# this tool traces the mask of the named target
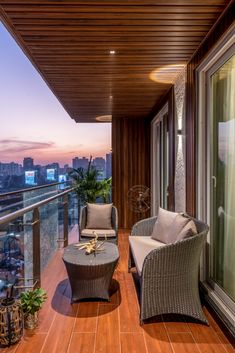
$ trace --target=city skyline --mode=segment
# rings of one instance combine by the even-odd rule
[[[7,31],[0,21],[0,49],[1,53],[0,60],[0,65],[1,87],[0,92],[1,96],[0,115],[1,120],[0,155],[0,162],[5,163],[15,162],[22,163],[24,157],[27,156],[34,158],[36,164],[48,164],[56,161],[62,164],[70,164],[72,159],[79,155],[89,158],[91,154],[94,158],[100,156],[104,157],[106,153],[110,151],[111,147],[111,124],[99,123],[96,124],[92,123],[77,124],[72,120],[25,55]]]
[[[0,160],[0,164],[8,164],[15,163],[20,165],[23,166],[24,159],[27,158],[32,158],[34,163],[34,166],[38,165],[42,166],[46,166],[54,163],[58,163],[60,167],[64,167],[64,165],[68,165],[68,166],[72,167],[73,163],[73,160],[77,158],[79,159],[83,159],[84,158],[88,160],[92,157],[92,161],[97,158],[103,158],[105,161],[107,156],[108,155],[113,153],[110,151],[104,151],[104,155],[99,156],[97,153],[97,156],[89,155],[85,156],[83,155],[79,155],[73,156],[71,160],[66,163],[60,163],[59,161],[55,160],[50,160],[49,162],[41,163],[37,163],[37,159],[36,159],[30,155],[24,156],[23,159],[18,162],[19,161],[14,160],[6,161]]]

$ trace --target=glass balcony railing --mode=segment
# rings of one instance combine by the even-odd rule
[[[15,284],[15,295],[19,294],[21,289],[29,287],[40,286],[40,278],[42,272],[58,247],[62,247],[67,245],[69,232],[71,232],[78,223],[78,207],[77,196],[72,187],[68,185],[59,183],[55,184],[7,194],[0,194],[0,297],[3,296],[7,285],[11,284]]]

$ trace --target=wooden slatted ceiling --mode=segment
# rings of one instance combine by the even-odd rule
[[[9,25],[44,78],[72,118],[79,122],[93,122],[97,116],[111,114],[115,117],[140,118],[146,117],[154,106],[169,89],[169,84],[156,83],[150,80],[149,75],[154,69],[168,65],[187,63],[196,49],[229,2],[224,0],[120,0],[54,1],[0,0],[1,5]],[[116,55],[110,55],[109,50],[116,50]]]

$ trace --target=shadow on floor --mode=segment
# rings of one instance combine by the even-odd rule
[[[87,307],[90,307],[92,305],[90,303],[104,304],[108,307],[109,306],[111,310],[106,309],[110,312],[114,310],[120,305],[121,301],[121,296],[119,284],[115,279],[113,279],[110,288],[110,302],[98,298],[96,299],[90,298],[92,299],[84,299],[72,304],[70,303],[71,295],[71,289],[68,278],[59,282],[54,293],[51,304],[53,309],[57,312],[64,315],[69,316],[74,316],[74,312],[73,308],[76,308],[79,303],[83,303],[83,307],[87,302]],[[84,310],[84,317],[97,316],[97,312],[93,310],[93,312],[89,310]]]

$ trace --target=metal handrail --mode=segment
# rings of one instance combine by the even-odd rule
[[[66,181],[64,182],[59,182],[48,184],[46,184],[29,188],[22,189],[5,193],[0,193],[0,197],[3,197],[15,195],[27,192],[49,187],[52,186],[63,184],[70,182],[71,181]]]
[[[38,202],[24,208],[11,213],[0,218],[0,225],[7,223],[18,217],[22,216],[26,213],[31,211],[53,201],[58,198],[62,196],[66,195],[76,189],[73,187],[56,195],[48,198],[44,200]]]

